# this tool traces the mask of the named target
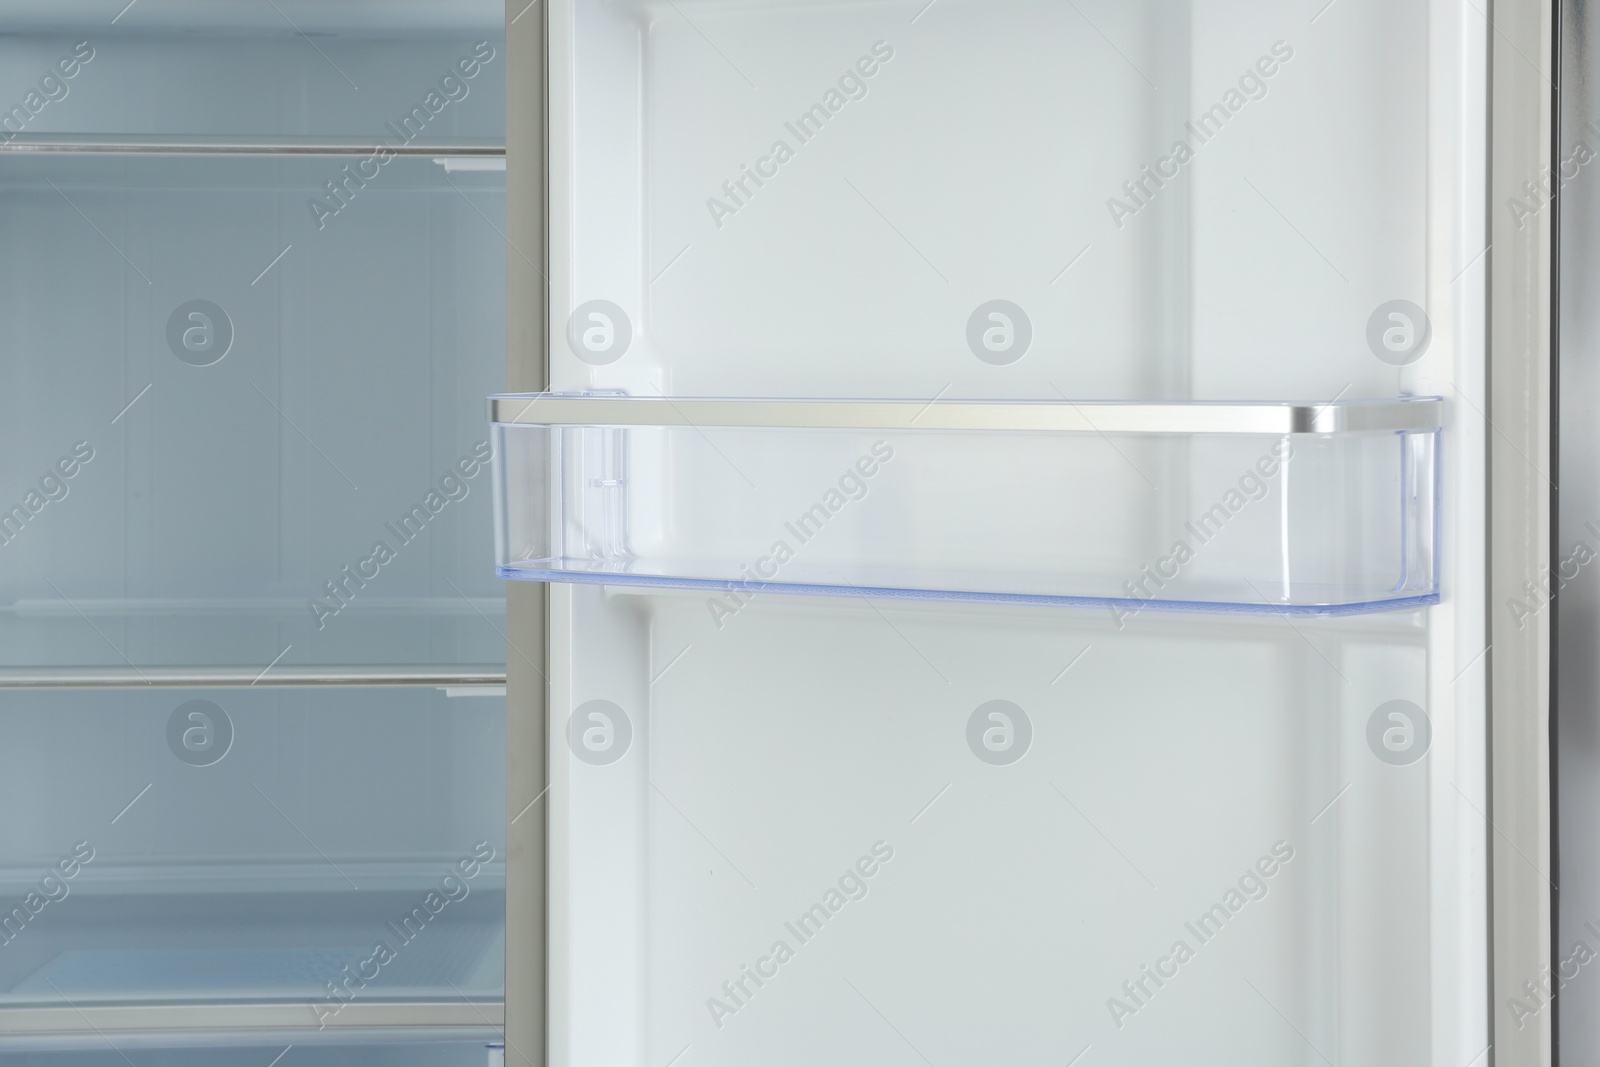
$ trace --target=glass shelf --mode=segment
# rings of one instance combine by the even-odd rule
[[[1109,609],[1120,621],[1147,609],[1335,615],[1412,608],[1437,602],[1436,439],[1444,402],[1435,398],[1344,401],[1329,404],[756,400],[546,394],[493,398],[498,574],[509,579],[704,590],[709,611],[721,623],[761,592],[1094,606]]]
[[[383,688],[398,687],[442,688],[448,695],[503,695],[506,683],[504,665],[361,666],[325,665],[286,668],[276,664],[267,667],[243,666],[114,668],[81,666],[48,668],[0,667],[0,690],[187,688],[325,689],[351,687]]]
[[[361,139],[325,137],[251,137],[119,135],[90,134],[25,136],[0,140],[0,155],[178,155],[187,157],[220,155],[249,156],[364,156],[375,155],[445,157],[457,159],[505,159],[505,144],[482,141],[405,141],[388,130],[388,135]]]
[[[106,1013],[92,1008],[83,1014],[81,1032],[49,1032],[43,1037],[9,1031],[0,1042],[9,1054],[7,1063],[22,1067],[125,1067],[129,1064],[159,1063],[165,1067],[262,1067],[291,1042],[269,1030],[252,1032],[235,1029],[219,1037],[177,1021],[162,1020],[166,1030],[142,1027],[149,1011]],[[415,1025],[368,1029],[353,1040],[349,1035],[311,1031],[294,1033],[293,1067],[476,1067],[503,1063],[503,1039],[497,1027],[484,1025],[474,1015],[470,1024],[417,1034]],[[114,1032],[101,1025],[102,1020],[116,1024],[127,1019],[140,1028]],[[194,1008],[184,1008],[192,1016],[198,1014]]]
[[[211,1003],[295,1004],[313,1026],[312,1004],[337,1009],[326,987],[372,955],[375,942],[386,939],[396,954],[357,988],[352,1005],[499,999],[504,969],[504,697],[458,700],[432,689],[348,687],[334,690],[166,689],[1,693],[11,742],[0,756],[0,797],[13,811],[31,805],[38,815],[0,830],[0,1028],[15,1009]]]
[[[504,195],[503,153],[432,144],[417,152],[396,152],[380,162],[374,155],[381,140],[375,138],[364,146],[358,144],[253,146],[243,142],[202,146],[195,141],[167,143],[163,151],[128,143],[128,150],[51,148],[0,144],[0,189],[22,193],[34,192],[78,202],[77,190],[100,195],[125,190],[138,197],[160,190],[194,190],[197,210],[205,212],[217,197],[248,193],[275,194],[296,211],[284,213],[284,243],[322,240],[345,221],[336,217],[369,202],[429,192],[458,199],[464,194],[486,197]],[[306,206],[313,196],[335,213],[320,220]],[[106,224],[90,205],[84,212],[104,229]],[[326,189],[331,180],[338,186],[340,200]]]
[[[142,0],[117,18],[73,1],[48,5],[0,4],[7,35],[0,42],[0,59],[14,88],[5,105],[21,104],[29,88],[33,98],[0,129],[0,140],[77,139],[83,136],[257,138],[276,140],[339,139],[360,142],[386,135],[391,123],[418,142],[457,141],[496,143],[504,140],[505,61],[504,14],[477,0],[464,5],[384,4],[380,27],[366,5],[291,4]],[[291,28],[290,19],[318,42]]]

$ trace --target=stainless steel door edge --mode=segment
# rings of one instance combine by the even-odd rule
[[[506,819],[506,891],[505,1062],[516,1067],[543,1067],[547,1060],[548,823],[547,688],[548,585],[512,582],[507,584]],[[547,51],[549,4],[526,0],[506,0],[507,175],[506,182],[507,389],[532,392],[548,389],[548,199],[547,149],[549,56]]]
[[[1552,757],[1554,854],[1549,875],[1557,886],[1552,955],[1534,980],[1536,996],[1523,995],[1518,1014],[1551,1014],[1554,1046],[1559,1063],[1582,1065],[1600,1059],[1600,992],[1590,975],[1592,955],[1600,946],[1600,882],[1596,865],[1600,852],[1592,830],[1595,805],[1600,802],[1600,750],[1596,730],[1596,695],[1600,690],[1600,660],[1593,654],[1600,637],[1600,592],[1588,570],[1600,546],[1600,400],[1600,364],[1595,357],[1600,335],[1595,296],[1600,289],[1600,263],[1593,234],[1600,219],[1600,192],[1593,183],[1600,117],[1600,38],[1593,33],[1594,5],[1586,0],[1572,0],[1562,5],[1559,39],[1560,99],[1552,156],[1530,190],[1501,209],[1525,217],[1554,203],[1552,226],[1556,233],[1556,338],[1557,452],[1550,474],[1559,486],[1550,569],[1535,579],[1538,598],[1548,604],[1554,621]]]
[[[1551,0],[1501,0],[1492,10],[1489,190],[1490,278],[1489,376],[1485,417],[1492,430],[1488,435],[1490,808],[1484,834],[1491,865],[1491,1049],[1496,1067],[1546,1067],[1553,1062],[1552,1011],[1523,1016],[1515,1007],[1550,964],[1553,909],[1549,726],[1552,625],[1548,611],[1517,618],[1506,607],[1526,595],[1525,584],[1549,573],[1554,488],[1551,463],[1551,393],[1552,211],[1521,218],[1506,210],[1550,162],[1555,94],[1552,66],[1555,9]]]

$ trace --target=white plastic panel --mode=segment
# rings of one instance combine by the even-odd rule
[[[1404,391],[1366,344],[1367,319],[1386,300],[1426,301],[1427,6],[1417,1],[1309,24],[1305,13],[1256,0],[1161,4],[938,1],[923,14],[906,4],[689,3],[572,3],[570,97],[559,97],[553,132],[566,157],[553,171],[552,388],[618,388],[635,395],[1013,397],[1092,399],[1368,397]],[[1027,313],[1033,339],[1019,361],[998,367],[974,357],[966,335],[972,314],[992,300],[1009,300]],[[568,315],[594,300],[612,301],[628,315],[634,339],[617,361],[594,368],[567,342]],[[1136,200],[1124,189],[1182,141],[1193,153],[1176,178]],[[794,153],[764,185],[724,191],[782,142]],[[832,91],[848,101],[803,143],[791,126]],[[839,82],[864,58],[875,70],[859,100],[846,98]],[[1226,120],[1195,125],[1213,104],[1243,102]],[[707,204],[744,202],[731,217]]]
[[[763,598],[717,627],[697,597],[628,596],[577,587],[562,595],[582,644],[571,649],[570,721],[552,723],[558,842],[557,984],[563,988],[558,1062],[655,1063],[690,1045],[700,1063],[805,1063],[871,1053],[886,1062],[940,1062],[1068,1060],[1090,1045],[1101,1062],[1310,1062],[1306,1037],[1327,1055],[1365,1062],[1416,1062],[1427,1050],[1427,764],[1392,765],[1374,757],[1366,736],[1371,710],[1390,700],[1425,701],[1423,633],[1415,617],[1371,625],[1213,622],[1204,629],[1146,619],[1128,631],[1099,616]],[[881,841],[871,877],[840,879]],[[821,903],[820,932],[796,921]],[[1158,987],[1141,968],[1176,970]],[[760,987],[742,974],[759,966],[769,973]]]
[[[1470,7],[1449,0],[1295,6],[1232,0],[1163,4],[940,0],[934,3],[552,2],[551,390],[650,397],[1128,400],[1357,399],[1438,393],[1453,405],[1440,441],[1442,606],[1358,620],[1217,620],[1141,614],[1123,628],[1094,612],[760,596],[717,628],[704,593],[552,585],[552,1062],[943,1062],[1469,1063],[1485,1049],[1482,745],[1481,251],[1482,38]],[[664,514],[695,517],[640,534],[709,555],[732,493],[711,449],[706,462],[651,466]],[[878,840],[897,855],[763,986],[726,992]],[[1280,840],[1296,856],[1162,987],[1125,991]],[[1132,552],[1184,507],[1151,514],[1148,484],[1107,478],[1091,505]],[[967,742],[967,724],[990,701],[1009,701],[1033,723],[1025,759],[996,767]],[[1183,140],[1191,157],[1137,196],[1126,188]],[[842,96],[818,133],[788,126],[835,88]],[[1430,322],[1391,319],[1395,300],[1425,307]],[[1351,514],[1327,499],[1328,533]],[[1024,494],[1006,464],[998,493]],[[938,469],[915,472],[937,497]],[[1099,456],[1072,471],[1093,483]],[[998,555],[1029,546],[996,536]],[[682,456],[706,442],[686,429]]]

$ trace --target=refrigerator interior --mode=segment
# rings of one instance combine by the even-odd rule
[[[853,594],[814,597],[559,583],[551,593],[551,1043],[553,1063],[1067,1062],[1368,1063],[1466,1062],[1485,1048],[1481,519],[1482,388],[1481,199],[1458,162],[1482,151],[1482,25],[1458,3],[1345,1],[1326,11],[1253,2],[1051,4],[1026,0],[838,3],[562,0],[551,5],[551,391],[602,396],[1222,401],[1446,396],[1451,413],[1440,436],[1442,606],[1329,619],[956,604]],[[884,469],[871,491],[893,502],[816,549],[817,566],[893,556],[930,568],[922,530],[991,519],[969,482],[1004,484],[1008,522],[980,537],[999,568],[1046,553],[1077,555],[1078,573],[1119,583],[1167,548],[1158,531],[1197,515],[1255,456],[1160,439],[1086,435],[1067,446],[993,446],[1006,461],[949,479],[938,461]],[[780,469],[755,438],[686,429],[625,439],[632,489],[659,505],[627,514],[641,541],[675,545],[674,574],[719,550],[726,523],[804,513],[857,454],[829,440]],[[1430,344],[1395,362],[1369,344],[1369,324],[1395,299],[1428,307]],[[1372,466],[1335,464],[1336,480],[1358,505]],[[1241,543],[1204,563],[1225,577],[1255,562]],[[1338,512],[1328,500],[1305,500],[1305,529]]]
[[[482,399],[504,379],[504,172],[499,159],[375,155],[379,145],[503,144],[504,47],[495,5],[455,5],[409,20],[372,5],[138,3],[115,23],[90,4],[50,5],[54,22],[0,38],[5,99],[19,102],[0,142],[238,140],[279,146],[276,155],[171,155],[0,151],[0,242],[13,251],[0,266],[0,304],[9,350],[0,391],[0,668],[204,666],[331,665],[492,665],[503,661],[503,601],[491,571]],[[373,147],[363,155],[295,156],[286,151],[321,140]]]
[[[127,688],[0,689],[0,787],[9,817],[0,836],[0,1018],[7,1009],[245,1003],[301,1007],[299,1056],[339,1031],[316,1029],[345,1001],[462,1002],[498,1012],[504,974],[504,689],[480,683],[504,672],[504,596],[493,574],[484,397],[504,381],[504,10],[496,3],[172,2],[0,4],[1,106],[0,169],[0,322],[0,681],[125,679]],[[21,1063],[106,1051],[91,1022],[67,1021],[76,1034],[6,1035],[3,1047]],[[453,1053],[443,1044],[344,1050],[345,1062],[485,1062],[481,1033]],[[193,1034],[116,1040],[136,1062],[183,1062],[160,1042],[192,1043]],[[273,689],[273,674],[298,672],[385,684]],[[234,677],[234,688],[168,688],[161,680],[187,671]],[[264,1046],[213,1054],[206,1062],[271,1060]],[[393,685],[411,672],[441,679],[436,686]],[[336,143],[357,149],[340,155],[299,154]]]

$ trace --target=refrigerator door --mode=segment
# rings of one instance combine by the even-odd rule
[[[549,396],[497,400],[501,573],[549,585],[549,1044],[551,1064],[1054,1063],[1472,1063],[1489,1045],[1484,791],[1483,214],[1465,159],[1482,152],[1487,78],[1482,18],[1445,0],[1303,9],[1246,0],[1178,4],[946,0],[913,4],[550,0]],[[1403,426],[1337,424],[1344,404],[1441,396],[1421,465]],[[1199,413],[1217,402],[1309,409],[1308,421],[1207,427]],[[1192,524],[1221,507],[1230,535],[1212,545]],[[1118,404],[1161,408],[1173,423],[1139,422]],[[1287,450],[1329,463],[1256,465]],[[994,410],[1023,400],[1032,414],[1012,425]],[[1170,580],[1185,612],[1152,607]],[[998,422],[961,421],[982,400]]]

